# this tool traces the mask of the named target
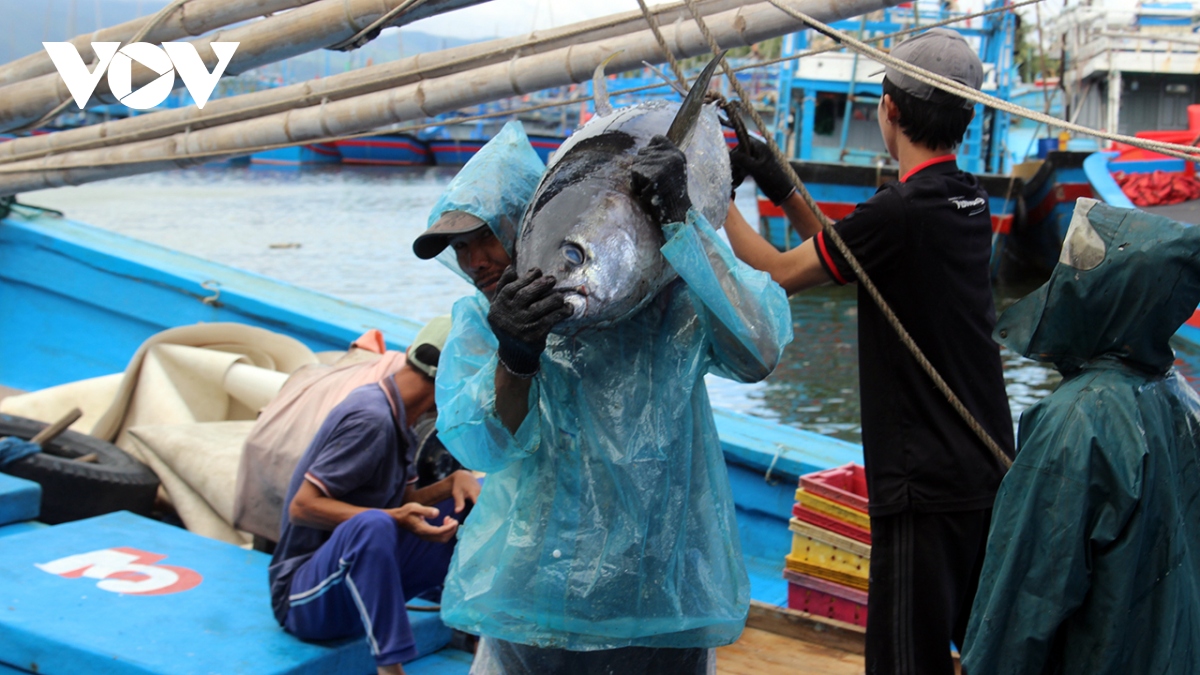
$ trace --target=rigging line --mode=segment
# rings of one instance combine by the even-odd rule
[[[850,48],[862,52],[880,63],[894,68],[926,84],[986,106],[1054,127],[1067,129],[1081,134],[1123,143],[1191,161],[1200,159],[1197,149],[1186,145],[1162,142],[1094,129],[1046,115],[1000,99],[944,77],[907,63],[855,39],[851,36],[799,11],[785,5],[779,0],[766,0],[782,11]]]
[[[362,47],[378,36],[378,29],[405,12],[417,8],[427,0],[407,0],[384,14],[373,22],[350,37],[327,47],[325,49],[340,51],[348,51]]]
[[[868,293],[907,349],[945,397],[950,405],[1006,471],[1013,462],[995,440],[984,428],[945,381],[907,331],[850,249],[833,226],[833,222],[819,210],[789,161],[784,158],[771,135],[766,133],[766,127],[752,106],[742,106],[750,111],[777,160],[785,170],[797,192],[822,223],[822,230],[838,249],[849,264],[862,288]],[[709,41],[711,48],[718,52],[718,47],[699,15],[694,15],[701,30]],[[746,97],[734,75],[726,69],[731,84],[744,102]],[[694,0],[686,0],[689,4]]]
[[[686,89],[688,85],[688,81],[672,50],[668,46],[662,34],[657,20],[654,14],[651,13],[644,0],[637,0],[645,20],[652,32],[661,49],[680,84]]]
[[[126,44],[140,42],[149,32],[155,28],[172,13],[177,9],[190,0],[175,0],[163,8],[148,20],[143,26]],[[64,111],[72,101],[72,97],[69,96],[43,116],[35,121],[12,130],[17,132],[34,129],[48,123]],[[93,62],[93,67],[98,66],[98,60]]]
[[[70,151],[113,146],[122,143],[157,137],[189,127],[209,128],[223,118],[239,118],[231,120],[253,119],[255,110],[274,110],[290,103],[300,103],[305,108],[320,102],[315,93],[289,99],[166,123],[140,130],[76,142],[43,150],[35,150],[0,158],[0,164],[4,164],[38,158]],[[425,74],[519,50],[551,40],[560,40],[582,33],[583,29],[528,42],[474,56],[465,57],[399,74],[378,78],[354,85],[331,89],[321,95],[336,101],[341,93],[350,93],[377,86],[384,87],[394,80],[415,77],[422,80]],[[1042,0],[1026,0],[1014,5],[948,19],[930,24],[916,26],[893,33],[869,39],[865,42],[879,42],[899,37],[923,30],[981,17],[1029,5]],[[841,50],[842,45],[834,45],[736,68],[735,72],[761,68],[809,56]],[[673,5],[662,6],[649,10],[652,14],[680,8],[685,5],[681,2]],[[588,30],[602,29],[627,22],[623,20],[590,26]],[[675,55],[666,45],[665,40],[659,41],[670,61]],[[624,92],[640,91],[637,87]]]
[[[598,30],[615,27],[630,22],[629,17],[577,27],[573,30],[540,38],[532,37],[521,43],[499,48],[480,54],[462,57],[426,67],[374,79],[354,85],[335,88],[325,92],[320,95],[337,101],[339,94],[358,95],[351,92],[366,92],[377,91],[373,87],[386,88],[396,81],[416,77],[419,81],[426,74],[503,56],[553,41],[560,41]],[[164,124],[160,126],[99,139],[93,139],[43,151],[33,151],[0,159],[0,164],[41,157],[60,152],[89,147],[105,147],[113,145],[112,140],[128,137],[134,138],[167,130],[176,130],[202,123],[229,117],[249,119],[254,111],[274,109],[292,103],[300,103],[307,108],[320,102],[314,93],[289,99]],[[684,6],[682,2],[661,5],[651,10],[655,15],[678,10]],[[189,0],[177,0],[180,4]]]

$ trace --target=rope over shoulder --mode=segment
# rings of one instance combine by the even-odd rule
[[[823,231],[834,244],[850,265],[860,283],[880,309],[903,343],[954,409],[1005,470],[1011,467],[1012,461],[951,389],[909,334],[851,251],[833,227],[833,223],[817,206],[793,168],[783,155],[771,135],[763,133],[777,161],[785,170],[801,196],[814,214],[823,221]],[[839,37],[848,37],[806,15],[781,6],[777,0],[768,0],[772,4],[840,42]],[[720,49],[694,5],[695,0],[685,0],[696,22],[716,54]],[[747,101],[748,97],[727,65],[726,74],[732,86],[742,101]],[[743,106],[751,112],[758,129],[765,132],[766,126],[752,106]],[[873,52],[882,53],[862,44]],[[893,62],[899,60],[889,57]]]

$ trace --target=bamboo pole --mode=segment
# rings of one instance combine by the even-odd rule
[[[0,196],[31,190],[77,184],[115,177],[188,166],[264,146],[297,144],[361,132],[401,122],[423,118],[477,104],[587,80],[601,61],[617,53],[610,66],[614,72],[635,68],[645,61],[657,64],[665,59],[650,29],[635,33],[571,46],[392,89],[208,129],[109,148],[75,152],[0,166]],[[722,47],[745,46],[804,28],[802,23],[768,3],[759,3],[708,17],[709,27]],[[900,0],[789,0],[788,5],[826,21],[836,21],[895,4]],[[678,22],[662,30],[668,44],[677,59],[709,53],[708,43],[695,24]]]
[[[216,57],[209,45],[213,42],[238,42],[239,46],[226,69],[227,75],[233,75],[343,41],[406,0],[318,0],[302,7],[241,26],[217,32],[191,42],[209,70],[215,66]],[[56,71],[0,87],[0,131],[15,129],[36,121],[71,97],[64,82]],[[399,16],[388,25],[401,25],[430,15],[481,3],[488,0],[431,0]],[[159,74],[147,68],[135,68],[131,82],[134,90],[156,79]],[[118,102],[108,89],[107,78],[102,78],[89,104]],[[176,77],[175,87],[182,82]]]
[[[203,110],[190,106],[156,112],[55,133],[19,138],[0,144],[0,160],[32,153],[52,152],[64,148],[78,150],[162,137],[187,128],[193,131],[296,108],[319,104],[323,100],[333,101],[450,74],[459,70],[506,61],[514,56],[541,53],[579,42],[587,42],[624,35],[645,28],[644,19],[640,11],[635,10],[609,17],[581,22],[524,36],[468,45],[379,64],[307,82],[210,101]],[[653,8],[661,25],[689,17],[685,4],[678,2]],[[705,0],[699,4],[705,15],[728,10],[746,4],[747,0]]]
[[[198,36],[221,27],[310,3],[317,0],[246,0],[238,3],[225,0],[190,0],[166,18],[143,38],[144,41],[158,43]],[[85,62],[90,63],[96,58],[91,46],[91,42],[128,42],[151,17],[144,16],[112,27],[74,37],[69,40],[77,49]],[[0,87],[56,71],[46,52],[40,51],[0,66]]]

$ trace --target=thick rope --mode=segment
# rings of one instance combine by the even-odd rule
[[[90,139],[51,149],[36,151],[0,158],[0,164],[4,164],[57,154],[74,150],[113,146],[116,139],[129,139],[121,142],[135,141],[145,137],[158,138],[162,132],[181,130],[204,122],[207,126],[217,126],[211,123],[230,118],[251,119],[255,111],[270,110],[289,104],[299,104],[302,108],[320,103],[312,93],[256,106],[166,123],[158,126],[99,139]],[[517,44],[492,50],[481,54],[467,56],[397,74],[377,78],[353,85],[334,88],[323,93],[323,97],[336,100],[339,94],[351,94],[364,91],[374,91],[392,86],[394,82],[411,78],[424,79],[424,75],[498,57],[518,54],[521,50],[553,41],[558,41],[625,24],[629,19],[614,19],[609,21],[579,27],[573,30],[550,35],[544,38],[531,38]],[[661,5],[649,10],[656,15],[672,11],[684,7],[682,2]]]
[[[679,83],[686,89],[688,81],[672,50],[668,46],[662,34],[656,16],[649,9],[644,0],[637,0],[644,18],[659,45]]]
[[[267,111],[293,102],[305,107],[319,103],[313,94],[221,113],[212,113],[203,116],[167,123],[141,130],[73,143],[44,150],[37,150],[0,158],[0,165],[80,150],[114,146],[121,143],[160,137],[168,133],[185,129],[203,123],[208,127],[215,126],[223,119],[235,118],[250,119],[255,111]],[[396,75],[374,79],[357,85],[335,88],[324,93],[323,97],[335,99],[341,94],[350,93],[378,86],[383,87],[396,80],[415,76],[420,78],[427,73],[469,63],[477,59],[485,59],[537,45],[546,40],[533,39],[511,47],[495,50],[478,56],[466,57]],[[1042,0],[1026,0],[1015,5],[957,17],[926,25],[916,26],[890,34],[872,38],[865,42],[880,42],[931,28],[982,17],[1035,3]],[[803,52],[737,68],[736,73],[843,49],[839,44],[830,47],[808,50]],[[557,41],[586,31],[578,30],[545,38]],[[662,13],[683,6],[682,2],[675,5],[661,6],[649,11]],[[604,29],[623,22],[616,21],[589,27],[588,30]],[[658,85],[622,90],[621,94],[654,88]],[[665,41],[660,40],[660,45],[665,49],[670,60],[675,56],[666,46]],[[571,99],[561,105],[579,102]]]
[[[874,301],[887,321],[897,333],[901,341],[947,399],[951,406],[1006,470],[1013,462],[948,385],[907,331],[859,262],[834,228],[832,222],[818,207],[789,162],[783,156],[770,134],[764,134],[777,160],[783,159],[779,164],[784,168],[798,193],[823,223],[822,229],[848,262],[862,287]],[[715,53],[719,53],[719,47],[699,14],[693,10],[693,17]],[[745,102],[749,99],[732,72],[726,66],[726,75],[741,100]],[[756,111],[749,105],[744,105],[762,132],[767,128]],[[694,0],[685,0],[691,9]]]
[[[1062,128],[1081,134],[1118,142],[1191,161],[1200,160],[1200,152],[1191,146],[1157,141],[1098,130],[1036,112],[989,95],[950,79],[909,64],[870,46],[808,15],[785,5],[779,0],[765,0],[785,13],[807,24],[812,28],[854,50],[936,88],[1004,112],[1045,124],[1049,127]]]

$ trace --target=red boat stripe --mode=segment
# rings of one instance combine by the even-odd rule
[[[1064,183],[1048,191],[1042,202],[1028,212],[1028,222],[1037,223],[1048,217],[1056,205],[1065,202],[1074,203],[1077,199],[1082,197],[1091,198],[1096,197],[1089,183]]]
[[[1192,316],[1186,323],[1187,325],[1200,328],[1200,308],[1196,309]]]
[[[855,204],[836,202],[818,202],[818,205],[824,214],[835,221],[846,217],[856,208]],[[1013,220],[1012,214],[1000,214],[991,216],[993,233],[1010,234]],[[785,217],[782,208],[773,204],[770,200],[759,197],[758,202],[759,216],[781,218]]]

